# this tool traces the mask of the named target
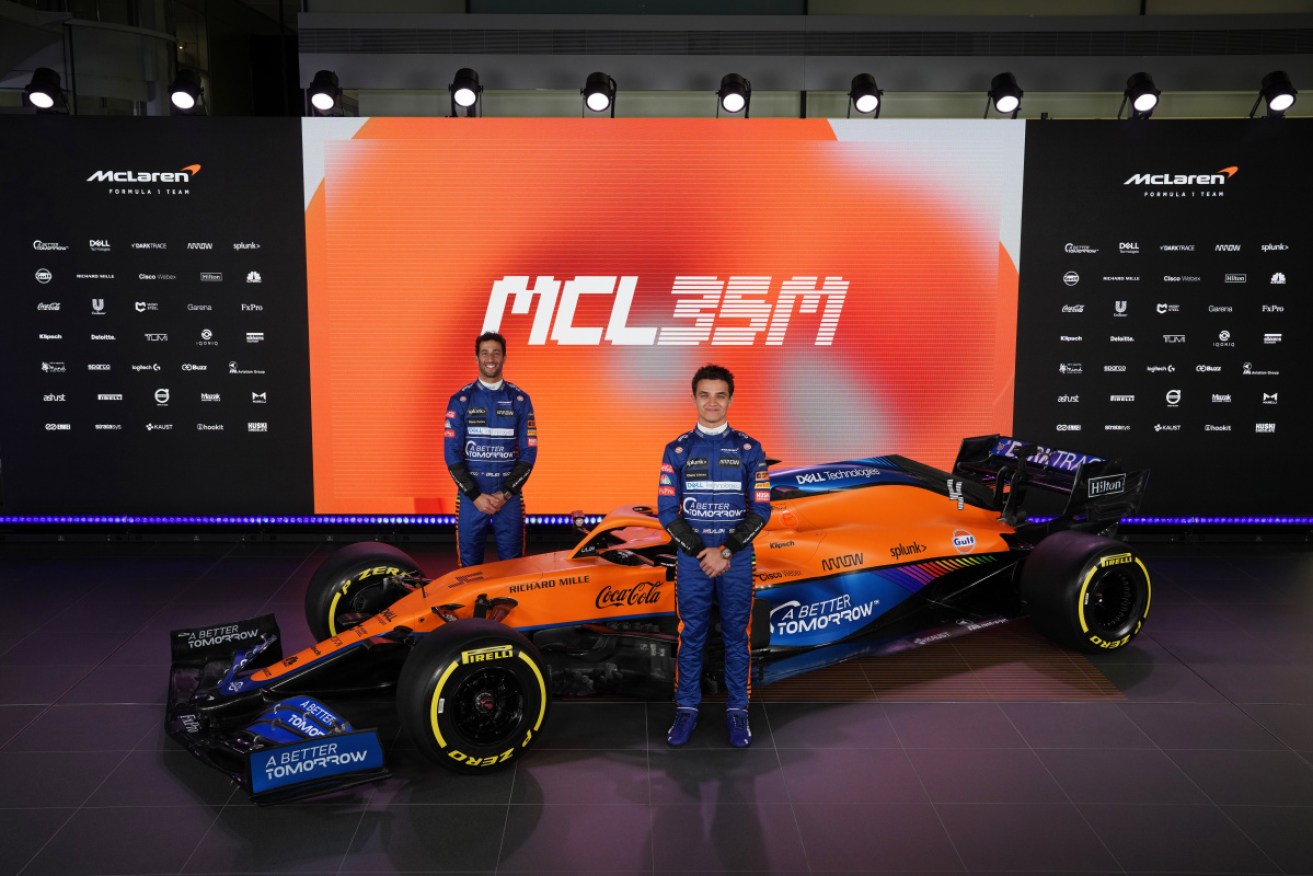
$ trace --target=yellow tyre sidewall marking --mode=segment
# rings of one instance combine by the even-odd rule
[[[1097,559],[1083,581],[1078,597],[1078,617],[1082,632],[1088,634],[1089,627],[1085,617],[1084,607],[1087,591],[1095,574],[1103,568]],[[1140,568],[1146,583],[1146,602],[1143,613],[1136,623],[1143,620],[1148,614],[1151,601],[1151,581],[1148,571],[1138,556],[1134,556],[1133,561]]]
[[[450,677],[461,664],[459,659],[453,659],[440,676],[431,699],[429,710],[430,722],[434,736],[440,748],[445,749],[447,744],[439,726],[438,715],[438,707],[444,689]],[[535,720],[534,731],[540,730],[544,719],[547,703],[545,680],[535,662],[523,651],[517,651],[516,656],[530,668],[539,686],[540,707]]]

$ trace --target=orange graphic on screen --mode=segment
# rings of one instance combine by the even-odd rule
[[[539,460],[524,493],[530,513],[593,512],[655,499],[662,446],[695,422],[689,380],[698,366],[716,361],[737,376],[730,423],[758,437],[769,456],[799,464],[896,452],[948,465],[962,436],[1011,429],[1017,274],[999,239],[999,187],[985,167],[965,184],[940,182],[935,163],[969,155],[968,144],[840,142],[825,121],[616,120],[372,119],[352,138],[323,144],[324,179],[306,207],[316,513],[452,513],[456,491],[442,461],[443,415],[450,394],[477,377],[473,340],[485,327],[500,330],[509,341],[504,375],[532,395],[538,426]]]

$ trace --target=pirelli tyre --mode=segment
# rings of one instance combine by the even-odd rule
[[[457,772],[484,773],[508,766],[534,745],[545,723],[549,706],[548,682],[540,653],[523,635],[497,622],[484,619],[466,619],[451,622],[424,637],[408,656],[398,680],[397,701],[401,723],[416,744],[428,757]]]
[[[422,577],[422,573],[415,561],[402,550],[387,544],[376,542],[363,542],[344,547],[330,555],[313,574],[305,595],[305,608],[307,623],[312,634],[320,641],[330,638],[374,615],[406,594],[405,588],[387,582],[395,576]]]
[[[1021,571],[1020,592],[1036,628],[1061,645],[1084,652],[1100,653],[1123,648],[1138,635],[1149,612],[1152,595],[1149,572],[1137,554],[1123,542],[1082,532],[1063,531],[1044,539],[1028,556]]]

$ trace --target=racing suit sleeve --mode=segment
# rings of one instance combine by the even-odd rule
[[[452,477],[461,493],[471,499],[476,499],[482,493],[477,481],[469,469],[464,456],[464,450],[466,439],[465,406],[460,400],[458,395],[454,395],[449,401],[444,424],[444,460]]]
[[[706,547],[701,537],[681,515],[680,511],[683,491],[682,458],[673,452],[671,445],[667,445],[663,458],[658,490],[658,518],[677,546],[691,556],[696,556]]]
[[[503,489],[512,494],[519,494],[530,476],[537,455],[537,435],[536,422],[531,400],[527,394],[522,393],[524,402],[517,404],[517,445],[518,459],[503,482]]]
[[[758,443],[754,442],[753,450],[747,454],[742,469],[744,481],[745,503],[748,510],[744,518],[727,535],[725,544],[732,553],[737,553],[747,546],[764,528],[771,514],[769,473],[764,453]]]

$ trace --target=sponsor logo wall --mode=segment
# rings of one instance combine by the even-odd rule
[[[165,119],[74,118],[57,152],[29,118],[0,118],[11,176],[0,231],[6,314],[1,323],[4,411],[0,440],[4,514],[218,514],[303,513],[309,506],[310,484],[304,248],[299,205],[301,183],[298,126],[294,120],[205,119],[185,130]]]
[[[1161,124],[1149,129],[1103,122],[1028,127],[1018,342],[1016,434],[1119,458],[1154,471],[1143,512],[1152,515],[1266,515],[1306,513],[1310,475],[1302,454],[1312,436],[1306,414],[1310,369],[1298,353],[1311,342],[1309,293],[1313,285],[1313,227],[1304,218],[1313,188],[1305,157],[1313,143],[1311,126],[1257,126],[1225,121]]]
[[[1313,226],[1301,219],[1313,195],[1308,122],[1008,123],[982,122],[620,120],[602,127],[578,120],[325,119],[298,120],[73,118],[56,153],[31,117],[0,117],[12,179],[0,228],[6,296],[0,328],[0,514],[450,513],[455,492],[441,462],[440,421],[449,395],[474,377],[472,337],[490,327],[509,337],[506,375],[534,395],[541,459],[525,493],[532,513],[597,511],[654,497],[649,474],[664,442],[692,424],[687,377],[709,360],[730,366],[740,380],[731,421],[757,435],[770,455],[797,465],[897,452],[947,467],[962,436],[997,431],[1153,468],[1147,515],[1306,514],[1309,369],[1298,354],[1307,345]]]

